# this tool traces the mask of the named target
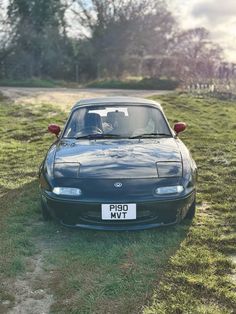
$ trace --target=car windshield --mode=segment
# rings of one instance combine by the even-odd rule
[[[147,137],[168,136],[172,136],[172,135],[165,119],[161,111],[157,108],[146,105],[135,105],[117,104],[113,105],[109,104],[110,105],[93,105],[79,108],[72,112],[71,116],[64,132],[63,138],[74,138],[78,139],[87,138],[130,138]]]

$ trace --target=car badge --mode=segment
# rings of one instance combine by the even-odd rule
[[[123,184],[120,182],[116,182],[115,184],[114,182],[114,187],[119,188],[121,188]]]

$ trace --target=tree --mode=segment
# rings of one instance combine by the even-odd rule
[[[121,76],[125,69],[129,73],[132,67],[131,63],[136,61],[136,73],[143,70],[138,66],[146,55],[155,55],[155,57],[165,54],[175,21],[173,17],[161,0],[92,0],[89,2],[81,0],[74,1],[78,5],[74,9],[79,21],[86,29],[90,36],[89,40],[94,52],[93,60],[96,59],[97,72],[104,76],[117,77]]]
[[[0,31],[0,78],[4,78],[5,76],[5,64],[4,62],[5,60],[11,52],[12,51],[11,38],[11,30],[6,22],[6,12],[5,7],[3,2],[1,3],[0,4],[0,26],[1,24]]]
[[[174,39],[172,43],[172,52],[173,50],[172,58],[174,61],[177,74],[180,77],[184,80],[197,80],[202,79],[208,80],[214,78],[216,71],[217,66],[221,60],[222,48],[218,45],[214,43],[210,40],[210,35],[209,31],[204,28],[196,28],[185,31],[179,32]]]
[[[0,77],[20,78],[45,77],[70,80],[102,78],[121,78],[127,75],[154,77],[174,77],[185,81],[203,79],[208,80],[214,76],[216,65],[221,59],[221,48],[210,40],[210,33],[205,28],[198,28],[184,31],[179,29],[178,25],[173,16],[166,6],[166,0],[13,0],[8,0],[7,15],[0,16],[1,27],[0,32]],[[70,19],[70,25],[77,24],[81,30],[80,34],[77,38],[68,36],[68,19]]]
[[[13,32],[12,42],[11,44],[14,48],[9,61],[16,66],[11,67],[12,76],[17,77],[31,77],[33,76],[40,77],[44,75],[54,76],[58,76],[61,68],[63,67],[66,61],[65,55],[64,53],[68,46],[65,29],[66,25],[65,20],[65,13],[66,7],[62,4],[60,0],[39,0],[35,1],[29,0],[10,0],[7,10],[8,21],[12,28]]]

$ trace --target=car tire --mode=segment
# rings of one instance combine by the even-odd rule
[[[41,199],[41,208],[42,216],[44,221],[48,221],[52,220],[52,217],[49,211],[48,210],[48,209],[42,198]]]
[[[192,220],[194,218],[196,210],[196,200],[195,198],[187,213],[185,217],[185,219]]]

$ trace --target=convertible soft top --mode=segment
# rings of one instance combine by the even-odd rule
[[[107,97],[101,98],[83,99],[81,100],[73,106],[72,110],[79,106],[84,105],[111,103],[128,103],[137,105],[138,104],[149,104],[157,106],[160,110],[161,109],[161,105],[158,103],[152,100],[142,98],[134,97],[127,97],[123,96],[125,97]]]

